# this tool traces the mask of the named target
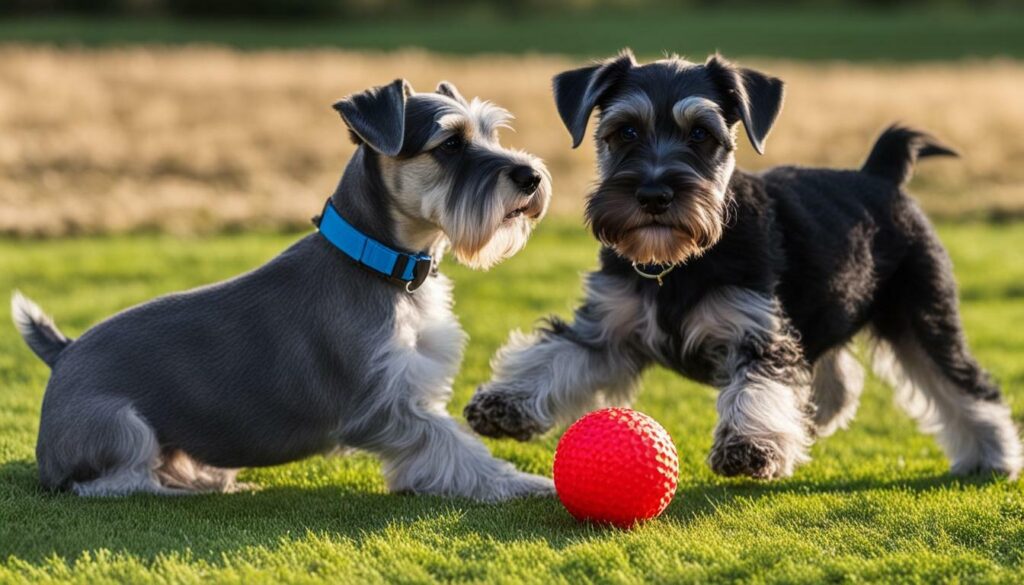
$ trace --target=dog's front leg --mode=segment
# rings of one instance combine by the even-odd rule
[[[619,404],[629,401],[637,376],[650,361],[637,332],[648,316],[643,314],[642,305],[628,283],[596,272],[588,277],[588,301],[576,310],[574,321],[570,324],[553,319],[549,327],[528,335],[514,332],[509,341],[492,360],[493,380],[481,386],[465,409],[466,419],[477,433],[491,437],[510,437],[523,441],[547,430],[557,423],[570,421],[606,401]]]
[[[518,471],[509,462],[494,458],[480,440],[462,428],[447,414],[421,412],[406,412],[390,426],[393,434],[385,438],[380,446],[374,450],[380,454],[387,483],[391,491],[468,497],[484,501],[497,501],[526,496],[545,496],[554,494],[553,482],[548,478]]]
[[[708,463],[716,473],[727,476],[744,475],[761,479],[768,479],[790,475],[796,465],[807,460],[812,428],[810,393],[811,373],[797,338],[777,300],[747,289],[725,288],[708,293],[704,300],[692,311],[684,325],[684,350],[707,361],[711,366],[713,383],[720,389],[717,405],[719,418]]]

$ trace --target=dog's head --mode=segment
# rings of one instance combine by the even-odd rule
[[[498,138],[499,128],[508,127],[512,115],[488,101],[464,99],[452,84],[443,81],[434,93],[416,93],[404,79],[348,97],[334,105],[348,126],[353,140],[375,158],[382,182],[391,198],[390,207],[402,239],[410,246],[428,245],[439,229],[446,237],[458,261],[474,268],[487,268],[521,250],[535,224],[545,213],[550,199],[551,185],[548,172],[540,159],[521,151],[502,148]]]
[[[640,66],[628,50],[613,59],[555,76],[554,89],[559,114],[572,136],[574,149],[581,143],[593,109],[599,112],[596,136],[600,180],[587,201],[586,218],[596,237],[623,257],[638,263],[675,264],[702,253],[721,237],[728,207],[728,185],[735,166],[735,126],[741,122],[754,149],[762,154],[765,140],[782,106],[782,81],[753,70],[736,67],[716,54],[700,65],[674,57]]]

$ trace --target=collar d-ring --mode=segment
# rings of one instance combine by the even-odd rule
[[[673,263],[659,273],[655,274],[647,273],[641,269],[637,262],[633,261],[632,264],[634,271],[643,278],[651,280],[656,280],[659,286],[663,286],[663,278],[673,270],[674,270],[677,265]]]
[[[431,255],[425,252],[413,253],[391,247],[366,235],[345,219],[334,206],[331,199],[328,199],[320,216],[313,221],[320,233],[328,242],[346,256],[367,270],[386,279],[390,282],[403,287],[406,292],[411,294],[423,285],[429,276],[436,274],[436,266]]]

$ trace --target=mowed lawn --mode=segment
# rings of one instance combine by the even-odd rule
[[[313,459],[285,466],[244,472],[242,478],[263,487],[257,492],[164,499],[149,496],[86,500],[39,491],[33,452],[40,402],[48,371],[19,340],[4,308],[0,325],[0,581],[40,580],[194,582],[209,579],[239,582],[418,582],[460,580],[499,582],[702,582],[748,580],[763,582],[1014,582],[1024,573],[1024,485],[991,478],[952,479],[937,445],[892,405],[890,390],[871,378],[853,427],[815,445],[812,460],[790,479],[769,483],[717,478],[704,465],[714,422],[714,392],[657,368],[646,375],[636,407],[658,419],[672,434],[682,459],[678,495],[663,517],[629,532],[576,524],[554,499],[487,505],[456,499],[386,495],[376,460],[364,455]],[[156,295],[221,279],[261,264],[299,236],[247,233],[194,239],[149,235],[86,239],[0,240],[0,295],[19,287],[51,312],[72,336],[113,312]],[[445,266],[456,279],[456,309],[471,338],[451,409],[456,414],[488,372],[488,359],[513,327],[527,327],[549,311],[567,315],[578,295],[579,273],[594,265],[596,245],[574,220],[554,219],[544,223],[523,254],[486,274]],[[1009,393],[1017,422],[1024,421],[1024,234],[1024,224],[977,224],[940,225],[940,232],[954,256],[971,347]],[[532,472],[549,474],[558,432],[533,443],[489,442],[497,454]]]

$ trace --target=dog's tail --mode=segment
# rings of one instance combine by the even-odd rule
[[[878,138],[861,170],[866,173],[888,180],[899,186],[905,185],[911,178],[914,164],[919,157],[938,156],[960,156],[956,151],[940,142],[930,134],[907,127],[894,124],[885,130]]]
[[[39,306],[16,290],[12,295],[11,304],[12,318],[17,329],[27,344],[46,364],[52,368],[65,348],[72,343],[56,326],[51,318],[45,314]]]

